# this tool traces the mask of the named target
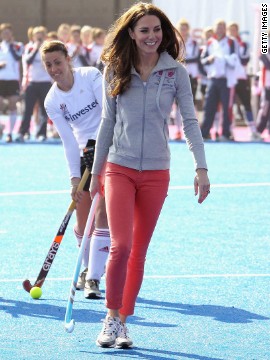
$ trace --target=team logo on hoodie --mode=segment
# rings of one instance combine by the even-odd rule
[[[175,71],[173,70],[166,70],[165,72],[165,76],[163,84],[169,86],[169,87],[173,87],[174,85],[175,75]],[[163,70],[161,70],[156,73],[156,79],[155,84],[158,85],[160,83],[162,75],[163,75]]]

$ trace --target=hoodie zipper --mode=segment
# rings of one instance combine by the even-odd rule
[[[141,148],[141,154],[140,161],[139,172],[142,172],[142,168],[143,154],[143,147],[144,139],[145,121],[145,111],[146,95],[148,83],[148,81],[146,81],[145,84],[142,82],[144,96],[143,99],[143,113],[142,130]]]

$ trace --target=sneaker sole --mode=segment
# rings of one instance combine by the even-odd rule
[[[84,290],[84,287],[76,287],[76,290],[80,290],[78,291],[83,290]]]
[[[87,299],[101,299],[102,297],[102,295],[101,294],[91,293],[87,295],[85,295],[83,296]]]
[[[102,348],[114,348],[115,347],[115,343],[109,344],[111,345],[104,343],[102,344],[98,342],[100,341],[96,340],[96,345]]]
[[[125,344],[117,345],[116,343],[114,347],[118,349],[125,349],[132,348],[133,347],[133,343],[131,344]]]

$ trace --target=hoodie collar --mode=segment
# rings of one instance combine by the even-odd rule
[[[173,57],[166,52],[167,51],[165,51],[161,53],[157,63],[155,67],[152,69],[151,73],[158,72],[158,71],[170,69],[175,68],[178,66],[177,63],[177,61],[173,59]],[[138,74],[134,66],[132,66],[131,73],[132,74]]]

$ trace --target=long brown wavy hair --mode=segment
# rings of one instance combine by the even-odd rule
[[[106,74],[106,79],[109,83],[109,94],[112,96],[116,96],[123,93],[129,86],[131,79],[131,70],[132,66],[137,67],[139,60],[136,45],[129,35],[129,28],[133,31],[135,26],[139,19],[146,15],[154,15],[160,19],[163,36],[162,41],[158,49],[159,54],[166,50],[173,58],[183,62],[185,48],[183,39],[179,33],[172,24],[166,15],[157,7],[149,3],[139,2],[132,6],[118,18],[109,30],[101,57],[101,59],[108,67]]]

